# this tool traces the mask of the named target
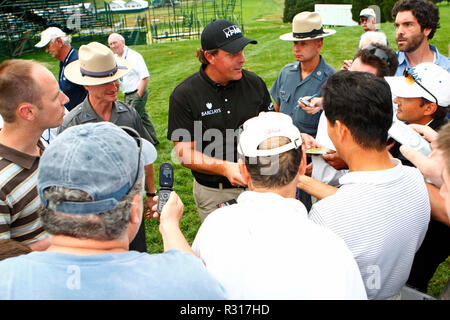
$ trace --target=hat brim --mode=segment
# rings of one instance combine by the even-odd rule
[[[111,82],[116,80],[122,77],[128,73],[131,69],[131,63],[126,60],[122,58],[116,57],[116,61],[118,66],[122,67],[126,67],[126,69],[118,69],[114,75],[106,77],[100,77],[82,76],[80,69],[80,60],[77,60],[67,65],[64,70],[64,74],[67,79],[72,82],[81,85],[99,85]]]
[[[252,39],[247,38],[243,36],[242,36],[229,43],[226,44],[218,48],[233,54],[234,54],[244,49],[244,47],[250,43],[253,44],[257,44],[257,41]]]
[[[150,142],[145,139],[142,138],[142,147],[141,154],[143,158],[144,165],[146,166],[151,164],[155,162],[157,157],[157,152],[154,146]]]
[[[415,82],[411,84],[408,81],[406,77],[402,76],[394,76],[392,77],[385,77],[385,79],[388,83],[391,89],[391,92],[394,97],[409,98],[424,98],[435,103],[435,99]]]
[[[319,35],[317,35],[313,37],[298,38],[294,37],[292,31],[291,33],[287,33],[280,36],[280,39],[286,41],[303,41],[317,39],[322,38],[333,35],[336,33],[336,30],[330,29],[323,29],[323,33]]]
[[[52,40],[50,39],[41,39],[36,45],[35,43],[35,47],[40,48],[44,47]]]

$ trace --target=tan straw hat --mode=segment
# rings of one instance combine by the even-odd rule
[[[103,44],[96,42],[92,42],[86,45],[82,45],[79,50],[79,59],[67,65],[64,71],[64,74],[68,80],[74,83],[82,85],[98,85],[108,83],[118,79],[127,74],[131,69],[131,64],[124,59],[115,56],[111,50]]]
[[[321,38],[332,35],[336,33],[336,31],[331,29],[323,29],[321,18],[319,14],[315,12],[304,11],[298,14],[294,17],[292,25],[293,27],[293,32],[281,35],[280,38],[281,40],[290,41],[302,41],[316,39]]]

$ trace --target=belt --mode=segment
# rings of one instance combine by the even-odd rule
[[[227,181],[226,183],[209,181],[204,180],[200,181],[196,178],[195,180],[200,184],[207,187],[219,189],[221,188],[225,189],[238,188],[244,188],[246,187],[238,186],[234,186],[229,182]]]
[[[137,89],[136,90],[129,92],[123,94],[125,95],[129,95],[137,92],[139,90]]]

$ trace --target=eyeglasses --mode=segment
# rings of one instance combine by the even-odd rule
[[[368,51],[376,57],[383,61],[386,61],[389,65],[389,58],[386,52],[383,50],[374,46],[371,44],[370,44],[366,46],[361,50],[366,50]]]
[[[133,186],[136,184],[140,169],[140,162],[142,147],[142,143],[141,138],[137,131],[129,127],[125,126],[118,126],[123,130],[135,140],[139,149],[138,158],[138,163],[137,167],[136,176],[134,180]]]
[[[408,83],[411,84],[412,84],[415,82],[417,84],[434,98],[437,105],[439,106],[439,104],[437,98],[427,89],[418,81],[417,76],[410,68],[406,68],[403,73],[403,74],[406,78]]]

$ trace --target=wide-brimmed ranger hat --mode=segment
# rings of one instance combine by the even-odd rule
[[[114,54],[107,46],[97,42],[92,42],[86,45],[82,45],[79,50],[79,59],[67,65],[64,71],[64,74],[67,79],[74,83],[82,85],[100,85],[114,81],[126,75],[131,69],[131,64],[123,58],[117,57]]]
[[[431,62],[427,62],[419,64],[412,68],[405,69],[403,76],[385,77],[386,80],[390,86],[391,90],[393,96],[404,98],[424,98],[431,102],[433,102],[442,107],[448,107],[450,104],[450,73],[441,67]]]
[[[280,40],[291,41],[302,41],[322,38],[325,37],[330,36],[336,33],[336,30],[330,29],[323,29],[322,21],[320,15],[315,12],[311,12],[305,11],[296,15],[293,19],[292,27],[294,32],[284,34],[280,36]]]
[[[280,154],[287,151],[301,147],[302,143],[301,133],[298,128],[294,125],[291,117],[290,116],[280,112],[261,112],[258,116],[248,119],[243,125],[243,130],[239,136],[238,151],[241,155],[248,157],[271,156]],[[286,137],[291,141],[284,145],[270,149],[258,149],[261,143],[272,137]]]
[[[227,20],[215,20],[206,26],[203,31],[201,35],[201,45],[203,50],[221,49],[228,52],[234,54],[242,50],[249,43],[253,44],[257,44],[258,41],[244,37],[240,28],[232,22]]]

